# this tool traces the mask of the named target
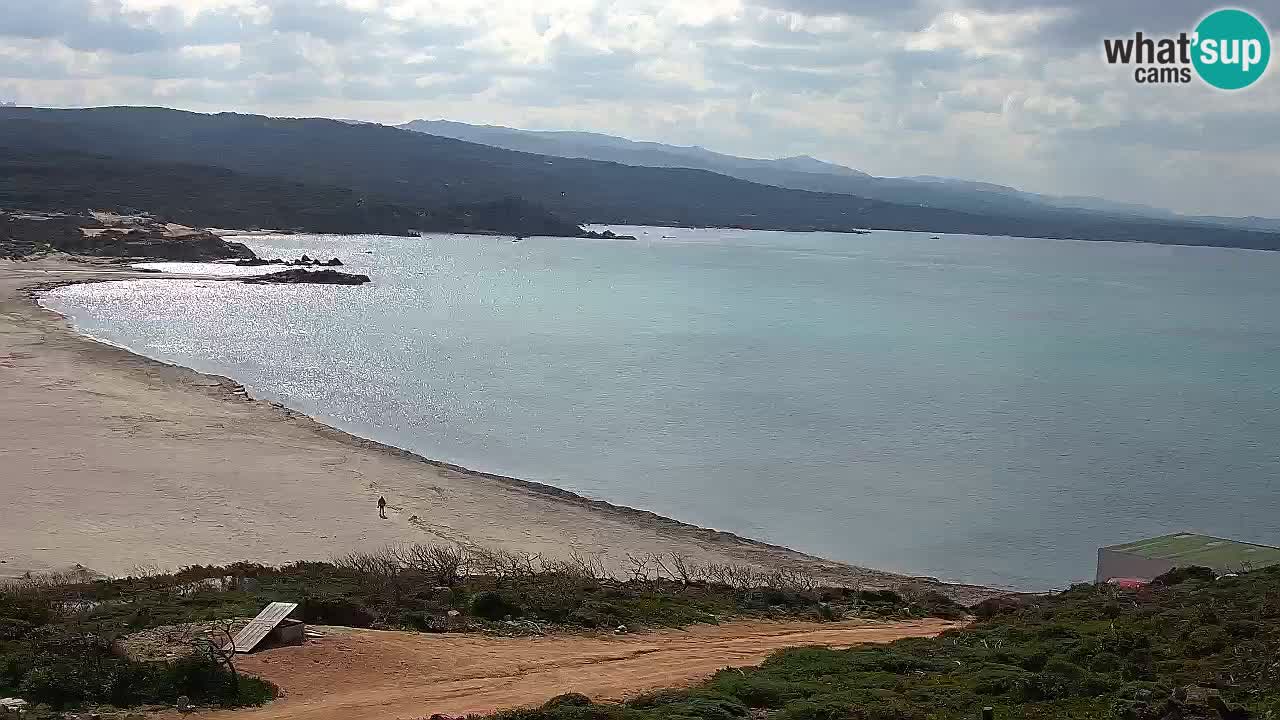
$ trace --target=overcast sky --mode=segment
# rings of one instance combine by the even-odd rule
[[[590,130],[759,157],[809,154],[879,175],[941,175],[1002,183],[1041,192],[1096,195],[1199,213],[1280,215],[1280,72],[1273,68],[1250,89],[1229,93],[1192,85],[1140,86],[1128,71],[1102,62],[1102,37],[1188,30],[1217,4],[1175,0],[0,0],[0,101],[53,106],[148,104],[199,110],[351,118],[390,123],[437,118],[529,128]],[[1280,26],[1280,1],[1239,3],[1273,26]]]

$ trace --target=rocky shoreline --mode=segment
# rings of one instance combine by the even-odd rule
[[[330,269],[316,270],[308,270],[301,268],[294,268],[287,270],[243,279],[242,282],[253,284],[320,284],[343,285],[361,285],[371,281],[368,275],[341,272]]]
[[[359,285],[371,282],[367,275],[331,270],[344,264],[337,257],[324,261],[304,255],[296,260],[260,258],[245,244],[227,239],[208,230],[163,222],[147,214],[125,215],[103,212],[75,213],[44,211],[0,211],[0,258],[19,260],[55,253],[115,259],[119,261],[226,262],[243,267],[287,266],[291,269],[243,279],[247,283]],[[325,269],[312,271],[312,267]]]
[[[257,257],[250,248],[242,243],[227,240],[207,230],[164,222],[146,214],[128,215],[100,212],[0,211],[0,257],[18,259],[55,252],[132,260],[153,260],[187,262],[204,262],[222,260],[251,260]]]

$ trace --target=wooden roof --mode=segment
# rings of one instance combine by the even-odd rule
[[[274,628],[298,607],[298,603],[272,602],[265,608],[236,635],[231,645],[223,649],[232,649],[236,652],[245,653],[251,652]]]

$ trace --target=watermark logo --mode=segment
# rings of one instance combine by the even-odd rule
[[[1197,25],[1198,52],[1192,54],[1194,65],[1202,80],[1217,88],[1227,90],[1241,89],[1252,84],[1262,76],[1268,64],[1271,51],[1269,34],[1265,26],[1253,15],[1239,9],[1222,9],[1209,14]]]
[[[1192,33],[1183,32],[1174,37],[1149,37],[1138,31],[1132,38],[1110,38],[1103,41],[1104,53],[1108,63],[1114,65],[1136,65],[1133,76],[1136,82],[1146,84],[1190,83],[1194,73],[1211,86],[1224,90],[1236,90],[1250,86],[1264,74],[1270,59],[1271,45],[1269,33],[1261,21],[1246,11],[1231,8],[1217,10],[1203,18]]]

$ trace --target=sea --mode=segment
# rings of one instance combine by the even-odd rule
[[[474,469],[548,483],[587,496],[865,566],[1024,590],[1046,590],[1093,578],[1098,547],[1169,532],[1190,531],[1280,545],[1280,253],[1211,248],[882,231],[848,234],[610,226],[635,240],[438,234],[420,237],[257,235],[240,238],[264,257],[340,257],[348,269],[374,278],[363,287],[256,285],[197,280],[141,280],[65,287],[43,295],[42,304],[69,317],[81,333],[157,359],[237,379],[256,397],[278,402],[346,431]],[[155,268],[228,274],[261,270],[165,262]]]

